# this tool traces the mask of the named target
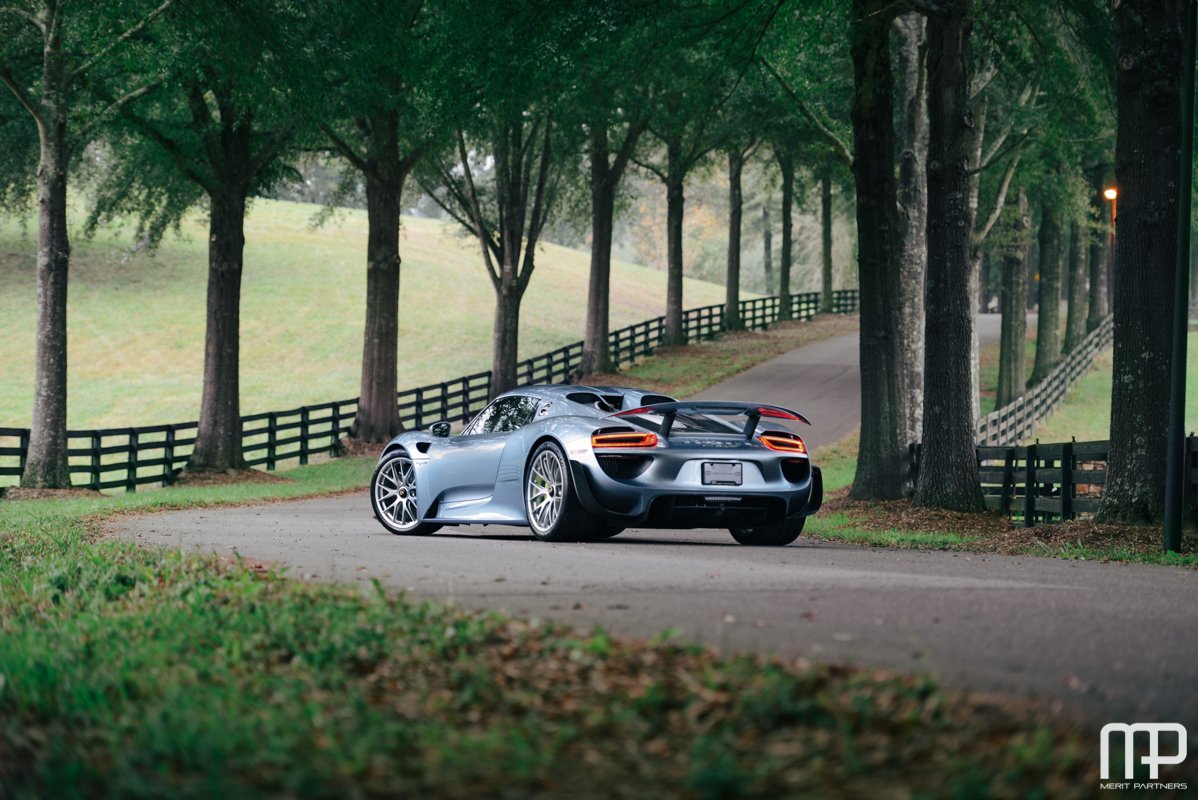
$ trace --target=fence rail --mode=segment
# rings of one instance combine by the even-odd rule
[[[68,431],[68,456],[73,485],[92,489],[136,491],[139,486],[169,484],[193,452],[198,424],[193,422],[130,428]],[[311,456],[323,453],[336,454],[356,415],[358,398],[244,416],[240,419],[243,454],[247,464],[273,470],[281,461],[294,460],[305,465]],[[419,429],[441,420],[466,421],[487,404],[491,391],[491,373],[487,371],[398,392],[397,403],[401,424],[408,429]],[[570,382],[578,376],[584,343],[579,341],[520,362],[516,374],[524,384]],[[608,337],[613,364],[626,365],[659,349],[664,336],[665,317],[658,317],[612,331]],[[0,485],[16,484],[24,470],[29,446],[29,429],[0,428]],[[688,309],[682,319],[688,343],[711,339],[723,330],[724,308],[722,304]],[[742,326],[751,330],[762,329],[779,320],[780,298],[773,296],[740,301]],[[791,318],[808,321],[819,312],[819,293],[790,295]],[[834,292],[835,313],[854,313],[859,306],[857,289]]]
[[[1056,409],[1072,386],[1089,371],[1097,355],[1112,345],[1113,319],[1108,315],[1092,332],[1041,381],[1014,402],[992,412],[979,420],[975,432],[975,440],[981,445],[1005,445],[1022,443],[1033,435],[1035,424]]]
[[[979,477],[986,506],[1028,527],[1041,523],[1071,520],[1097,511],[1107,479],[1108,441],[1037,443],[1021,446],[977,446]],[[1187,497],[1193,497],[1198,488],[1198,437],[1187,437],[1185,445],[1187,470],[1186,483]],[[912,470],[918,474],[918,445],[911,445]]]
[[[1108,441],[1020,444],[1033,436],[1035,424],[1057,408],[1071,387],[1090,370],[1096,356],[1112,343],[1112,318],[1108,315],[1047,377],[1019,399],[979,420],[976,430],[979,477],[986,506],[1030,527],[1038,523],[1067,520],[1096,511],[1106,482],[1106,467],[1109,445]],[[1187,462],[1191,465],[1188,491],[1198,480],[1198,439],[1188,438],[1187,443]],[[910,472],[912,484],[919,478],[921,447],[916,443],[909,446]]]

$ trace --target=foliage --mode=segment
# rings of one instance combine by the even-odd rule
[[[269,567],[238,559],[149,550],[92,537],[95,521],[121,509],[190,506],[338,489],[365,480],[369,463],[348,460],[292,471],[290,483],[159,492],[105,499],[0,503],[0,790],[16,796],[161,795],[176,797],[383,794],[514,797],[535,793],[617,797],[658,796],[717,797],[909,791],[934,797],[977,793],[1013,798],[1043,788],[1058,796],[1072,796],[1095,767],[1078,757],[1090,739],[1060,722],[1038,723],[1020,711],[942,691],[927,678],[746,657],[723,657],[672,641],[669,633],[650,643],[624,642],[600,630],[582,634],[542,623],[454,609],[373,590],[294,581]]]

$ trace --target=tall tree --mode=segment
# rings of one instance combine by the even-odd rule
[[[761,224],[763,255],[763,268],[764,278],[767,294],[774,290],[773,263],[773,232],[770,211],[770,198],[766,197],[761,204],[762,213]]]
[[[726,149],[728,164],[729,192],[728,244],[726,265],[724,326],[726,330],[740,330],[743,326],[739,309],[740,295],[741,251],[741,241],[743,209],[742,175],[745,162],[757,142],[739,142],[728,145]]]
[[[70,163],[95,134],[97,126],[122,106],[155,88],[155,81],[132,88],[127,95],[97,106],[87,87],[88,79],[110,69],[150,24],[174,3],[170,0],[153,5],[135,0],[98,4],[69,4],[62,0],[39,0],[0,5],[0,78],[30,117],[39,136],[38,191],[37,310],[34,394],[29,449],[20,485],[32,488],[62,488],[71,486],[67,430],[67,298],[70,246],[67,224],[67,192]]]
[[[1108,306],[1107,291],[1107,278],[1105,240],[1106,236],[1105,225],[1100,225],[1105,217],[1105,212],[1103,191],[1105,187],[1105,168],[1095,167],[1090,170],[1090,224],[1086,226],[1088,246],[1088,297],[1086,325],[1087,333],[1097,328],[1106,314]]]
[[[899,217],[898,235],[900,308],[903,320],[898,329],[900,426],[900,442],[917,442],[922,428],[926,247],[928,118],[927,103],[925,20],[920,14],[909,12],[896,18],[894,25],[896,43],[900,122],[898,129],[899,166],[898,189]]]
[[[853,0],[850,35],[854,80],[853,124],[860,305],[861,434],[856,475],[850,496],[860,499],[900,498],[905,488],[904,459],[907,443],[899,439],[902,430],[897,329],[902,323],[899,281],[897,190],[894,165],[895,147],[893,100],[895,94],[890,49],[890,29],[894,6],[886,0]]]
[[[1039,235],[1039,299],[1035,359],[1031,383],[1035,384],[1045,379],[1061,359],[1061,335],[1060,300],[1061,296],[1062,226],[1058,209],[1053,199],[1047,199],[1042,203]]]
[[[1008,203],[1004,215],[1005,224],[995,248],[1001,260],[1002,278],[1000,296],[1001,336],[999,372],[996,402],[996,408],[1001,408],[1015,401],[1024,394],[1026,387],[1026,366],[1025,347],[1027,327],[1028,262],[1031,223],[1026,192],[1020,190],[1015,203]]]
[[[1120,194],[1112,292],[1114,304],[1114,361],[1108,477],[1099,512],[1100,519],[1145,522],[1159,519],[1163,513],[1171,347],[1171,314],[1176,243],[1174,227],[1178,212],[1176,188],[1181,138],[1181,70],[1194,68],[1180,59],[1185,0],[1125,0],[1113,5],[1118,55],[1116,84],[1117,124],[1115,171]]]
[[[153,43],[154,58],[141,65],[146,74],[168,72],[172,79],[159,91],[120,108],[122,126],[114,132],[111,147],[120,156],[111,163],[98,190],[91,223],[129,213],[139,214],[152,240],[199,201],[206,201],[209,213],[208,268],[203,383],[195,447],[187,465],[190,472],[219,471],[243,467],[240,416],[240,295],[244,257],[244,220],[251,193],[269,187],[289,173],[279,157],[295,130],[287,76],[279,72],[289,63],[285,55],[301,45],[283,37],[297,30],[296,9],[282,3],[267,4],[250,11],[215,1],[202,4],[193,0],[189,14],[173,15],[172,25],[157,28]]]
[[[794,249],[793,218],[793,205],[795,194],[795,164],[793,155],[789,150],[775,148],[775,157],[777,161],[781,178],[781,237],[779,259],[779,284],[780,319],[787,320],[791,318],[791,283]]]
[[[914,498],[915,505],[974,512],[984,510],[975,455],[973,400],[970,396],[970,330],[974,296],[970,290],[970,235],[974,223],[970,197],[969,153],[973,138],[969,98],[970,37],[973,22],[969,0],[947,0],[938,4],[928,23],[928,56],[929,94],[927,328],[925,363],[925,397],[920,478]]]
[[[1087,238],[1084,219],[1074,219],[1071,223],[1067,278],[1067,308],[1064,347],[1064,353],[1072,352],[1084,338],[1087,309]]]
[[[315,101],[314,116],[320,120],[319,133],[365,182],[367,219],[365,316],[359,402],[351,434],[361,442],[382,443],[401,431],[396,398],[398,389],[401,201],[407,177],[432,142],[428,131],[435,126],[437,87],[428,84],[440,71],[436,63],[441,49],[427,46],[438,38],[431,28],[437,18],[422,0],[350,0],[326,9],[315,35],[322,44],[310,53],[319,62],[299,72],[298,78],[309,83],[318,75],[322,89],[306,94]]]
[[[832,173],[834,166],[830,161],[826,161],[819,173],[820,187],[821,261],[820,275],[821,297],[820,308],[822,313],[832,313],[834,309],[834,285],[833,234]]]

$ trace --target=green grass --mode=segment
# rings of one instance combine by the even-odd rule
[[[0,795],[8,797],[160,797],[377,796],[500,797],[554,796],[635,797],[872,796],[901,790],[923,796],[1026,796],[1048,783],[1073,793],[1094,770],[1089,738],[1061,723],[1033,721],[1022,712],[943,692],[927,679],[818,665],[726,658],[674,642],[668,633],[649,643],[623,642],[598,629],[589,634],[406,599],[382,591],[296,581],[240,560],[145,549],[90,536],[94,521],[125,509],[146,511],[334,491],[363,483],[370,461],[347,459],[292,470],[287,483],[173,489],[120,497],[0,503]]]
[[[144,425],[197,419],[202,374],[207,236],[204,220],[194,216],[183,225],[184,239],[169,237],[155,255],[130,252],[131,229],[104,229],[90,242],[73,229],[69,322],[69,425],[73,428]],[[364,212],[346,211],[320,230],[309,227],[317,206],[262,200],[253,203],[247,221],[242,303],[241,392],[243,414],[357,396],[359,386],[364,310],[366,220]],[[494,296],[475,243],[441,221],[403,218],[399,385],[408,388],[490,368]],[[34,341],[36,225],[11,218],[0,225],[0,401],[0,426],[27,426],[32,402]],[[547,244],[538,251],[537,268],[522,306],[520,352],[522,359],[583,338],[589,259],[585,252]],[[618,261],[612,268],[611,324],[615,328],[663,314],[665,304],[665,273]],[[723,287],[687,279],[684,294],[687,307],[723,302]]]
[[[1112,385],[1113,353],[1108,350],[1098,356],[1093,369],[1071,389],[1062,405],[1036,428],[1036,437],[1045,442],[1069,441],[1072,436],[1079,441],[1108,440],[1110,435],[1110,416]],[[1198,333],[1190,332],[1187,346],[1187,382],[1185,416],[1187,432],[1198,431]]]

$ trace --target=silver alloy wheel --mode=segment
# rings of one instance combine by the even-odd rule
[[[530,524],[538,533],[545,533],[552,529],[559,518],[566,489],[565,465],[556,451],[550,448],[546,448],[537,455],[530,468],[526,482],[526,506]]]
[[[417,494],[413,462],[406,454],[400,453],[392,457],[379,473],[373,488],[376,507],[386,523],[401,531],[411,530],[419,524],[417,513]]]

